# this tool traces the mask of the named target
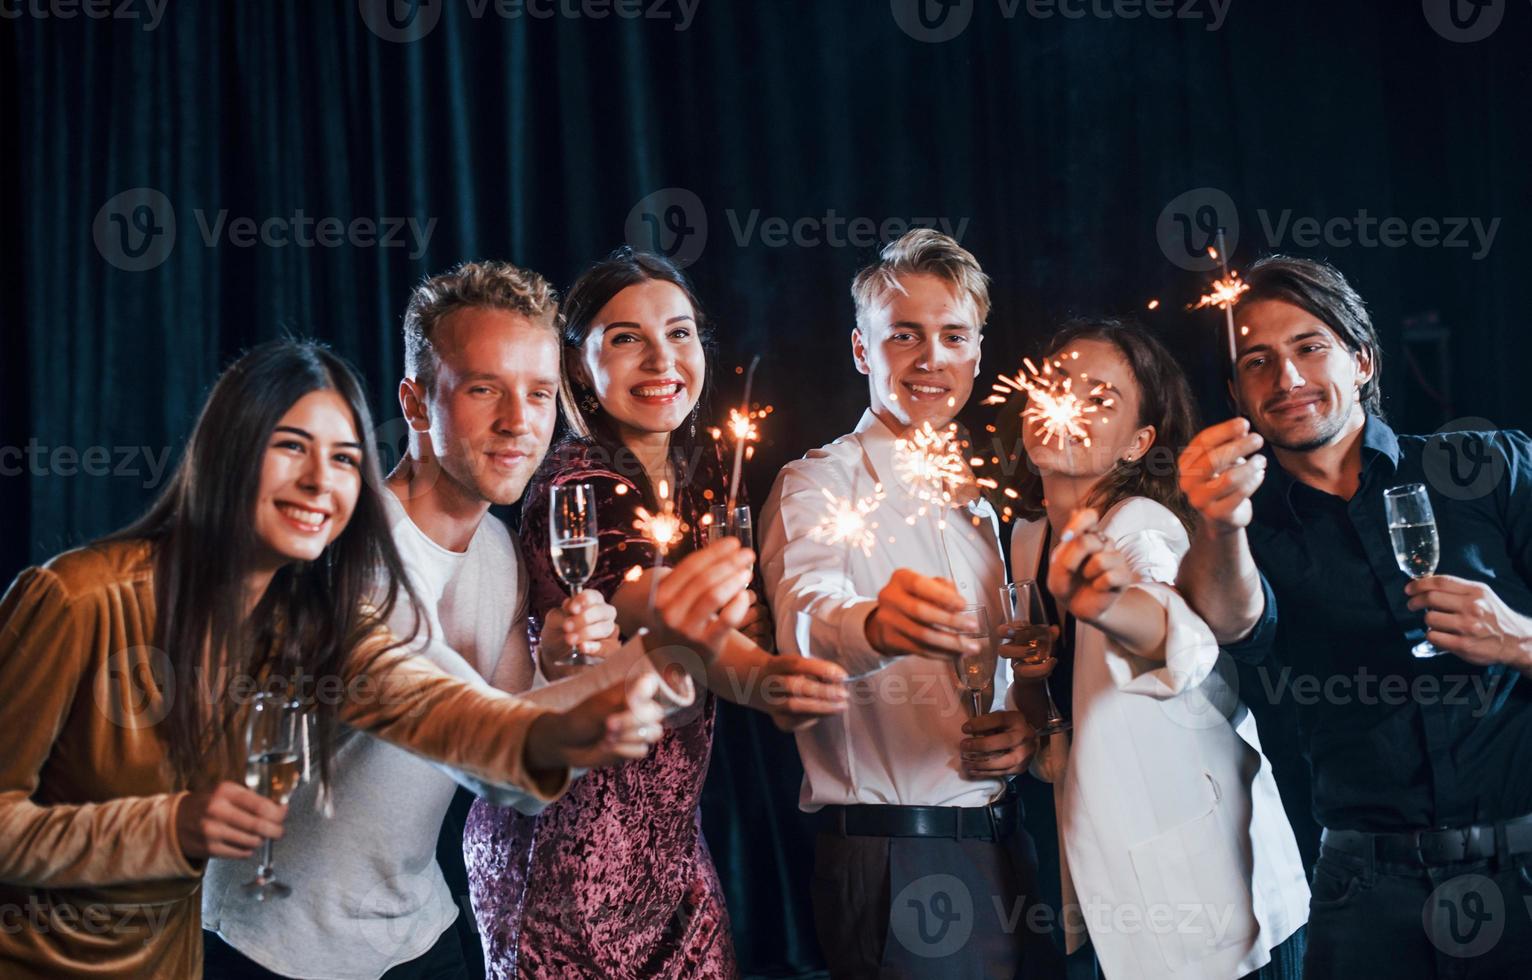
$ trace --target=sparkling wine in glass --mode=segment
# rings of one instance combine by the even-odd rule
[[[573,595],[581,591],[594,572],[598,551],[598,535],[594,489],[589,483],[569,483],[553,487],[550,499],[550,555],[555,573]],[[575,649],[555,662],[565,666],[583,666],[597,662]]]
[[[725,537],[733,537],[738,540],[743,548],[753,549],[753,530],[750,509],[746,506],[735,507],[731,514],[726,504],[715,504],[710,509],[711,520],[708,526],[708,544]]]
[[[286,805],[299,782],[299,728],[302,716],[300,703],[284,694],[259,693],[252,699],[246,733],[246,787],[280,804]],[[288,897],[292,888],[277,880],[273,859],[273,840],[265,839],[262,845],[256,876],[242,887],[258,901]]]
[[[1003,629],[1003,644],[1014,652],[1015,658],[1029,665],[1043,664],[1052,654],[1055,640],[1053,629],[1037,581],[1029,580],[1005,585],[1000,588],[1003,609],[1007,620]],[[1048,679],[1044,677],[1043,686],[1047,707],[1047,717],[1043,725],[1035,730],[1039,736],[1057,734],[1068,730],[1071,726],[1059,710],[1051,694]]]
[[[1433,512],[1426,488],[1423,484],[1413,483],[1387,489],[1384,493],[1385,508],[1391,542],[1399,569],[1414,580],[1435,574],[1440,552],[1439,539]],[[1419,659],[1433,657],[1444,653],[1426,640],[1411,648],[1412,654]]]
[[[964,608],[964,615],[972,617],[977,625],[973,630],[960,630],[957,635],[976,640],[979,647],[978,653],[961,655],[955,664],[958,678],[966,690],[974,717],[988,712],[982,701],[983,692],[993,684],[997,665],[997,653],[988,609],[982,605],[970,605]]]

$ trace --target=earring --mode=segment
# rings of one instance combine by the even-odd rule
[[[587,390],[580,398],[579,405],[583,412],[593,415],[598,413],[601,407],[600,403],[592,391]]]

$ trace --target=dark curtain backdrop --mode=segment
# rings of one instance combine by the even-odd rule
[[[671,0],[651,19],[502,17],[470,0],[431,0],[438,24],[415,42],[390,41],[366,26],[373,2],[253,3],[173,1],[159,22],[38,15],[35,4],[1,20],[0,227],[4,376],[0,399],[4,575],[125,523],[162,484],[212,378],[242,347],[285,331],[326,338],[366,373],[380,423],[397,417],[401,308],[414,281],[465,257],[506,257],[567,284],[584,264],[648,228],[686,259],[721,334],[725,392],[739,390],[732,368],[760,352],[759,396],[777,406],[748,479],[761,501],[779,464],[851,428],[866,398],[848,357],[849,276],[874,251],[823,228],[824,217],[945,220],[995,277],[985,373],[1012,368],[1067,311],[1141,311],[1186,363],[1213,418],[1224,412],[1214,363],[1217,318],[1184,312],[1206,277],[1172,265],[1173,238],[1156,232],[1162,209],[1189,190],[1188,219],[1221,190],[1239,219],[1236,265],[1276,247],[1335,260],[1370,300],[1387,349],[1384,386],[1394,422],[1415,431],[1471,415],[1516,428],[1532,422],[1523,295],[1528,264],[1529,6],[1502,2],[1504,22],[1488,40],[1454,44],[1429,27],[1420,2],[1233,2],[1217,31],[1207,2],[1189,4],[1201,19],[1006,17],[1000,0],[970,0],[971,25],[945,43],[916,41],[895,22],[904,0],[702,0],[687,24]],[[803,901],[810,839],[794,810],[798,764],[789,740],[752,718],[722,721],[704,821],[725,882],[743,959],[751,970],[789,974],[819,961]],[[1273,242],[1262,224],[1357,215],[1500,221],[1492,249]],[[423,249],[404,233],[396,246],[238,245],[227,222],[296,218],[412,220],[432,230]],[[1315,844],[1290,719],[1278,713],[1263,725],[1306,850]],[[149,269],[128,271],[146,229],[165,256]],[[763,221],[799,222],[800,243],[779,245]],[[963,417],[975,428],[989,420],[976,401]],[[164,198],[115,196],[148,187]]]

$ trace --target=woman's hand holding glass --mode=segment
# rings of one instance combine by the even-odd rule
[[[617,610],[607,602],[601,593],[593,589],[584,589],[567,598],[561,605],[550,610],[544,620],[540,637],[540,654],[546,677],[556,679],[574,672],[574,655],[578,654],[582,664],[600,663],[613,654],[621,644],[617,624]]]

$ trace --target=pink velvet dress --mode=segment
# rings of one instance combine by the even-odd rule
[[[715,708],[714,696],[705,693],[701,710],[666,732],[647,758],[588,772],[559,800],[535,818],[476,801],[466,824],[464,850],[473,905],[483,941],[488,975],[497,978],[726,978],[738,975],[723,892],[700,828],[698,806],[709,763]],[[551,452],[529,488],[523,505],[522,542],[530,579],[534,638],[544,614],[567,597],[551,566],[548,531],[550,486],[570,482],[589,482],[596,489],[601,551],[589,586],[610,598],[633,565],[651,566],[655,551],[633,526],[636,507],[656,508],[627,476],[602,451],[583,441],[568,441]],[[725,493],[715,452],[709,451],[695,475],[675,493],[677,510],[689,527],[681,547],[671,551],[672,561],[702,543],[704,532],[700,518]]]

